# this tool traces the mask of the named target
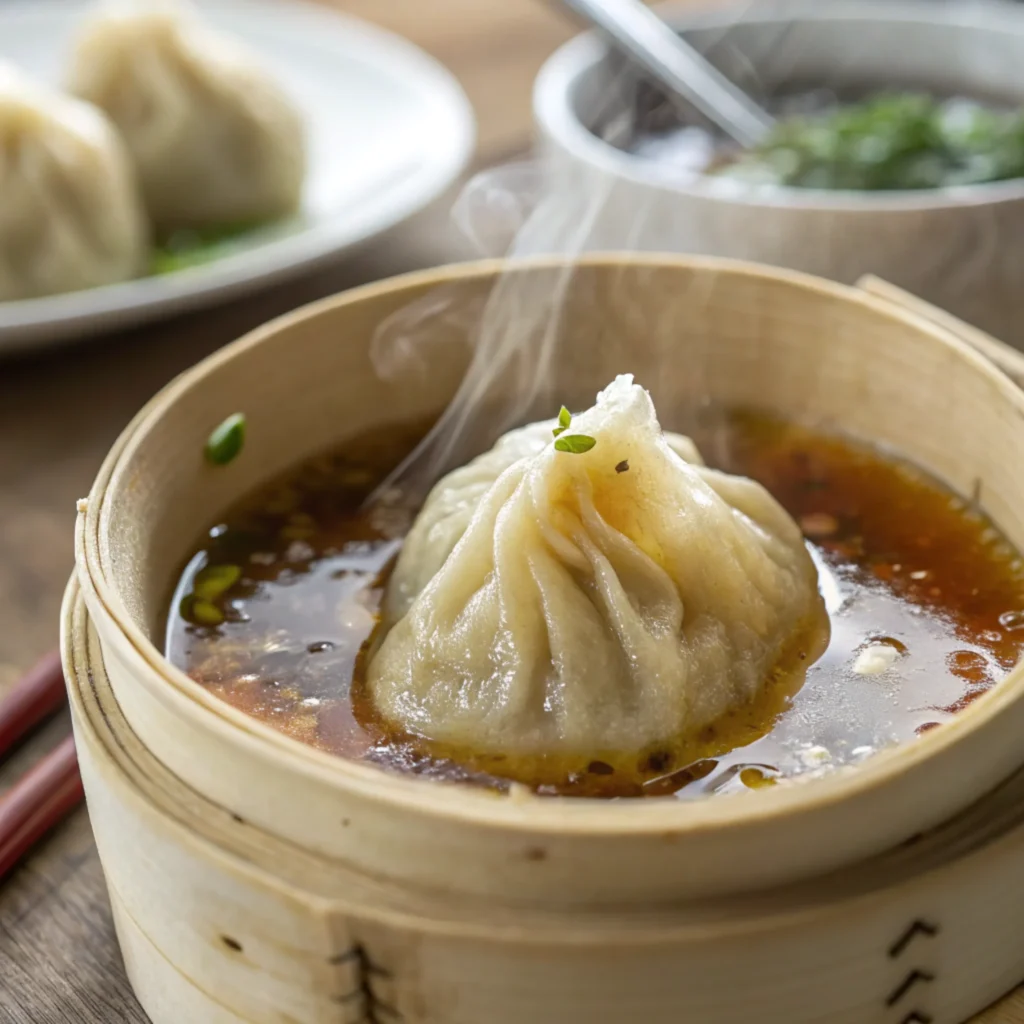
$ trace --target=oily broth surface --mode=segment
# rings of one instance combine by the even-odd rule
[[[698,795],[766,784],[861,760],[880,748],[910,739],[943,723],[1004,676],[1024,649],[1024,569],[1019,556],[981,514],[912,467],[853,442],[758,415],[737,414],[694,436],[708,464],[760,480],[802,525],[818,566],[833,628],[829,645],[795,693],[791,675],[782,671],[760,700],[708,728],[682,751],[649,750],[626,778],[598,755],[578,763],[538,760],[524,769],[538,792],[601,796]],[[504,787],[508,776],[523,778],[524,767],[493,758],[457,763],[438,749],[379,725],[359,683],[362,657],[375,626],[386,577],[409,524],[408,515],[394,510],[360,511],[361,500],[422,434],[422,428],[402,427],[351,442],[345,452],[316,459],[246,499],[211,530],[181,576],[167,621],[167,656],[220,698],[289,735],[327,752],[417,774]],[[198,571],[207,565],[238,565],[242,576],[216,602],[225,621],[215,627],[191,624],[180,613]],[[896,653],[893,666],[880,674],[862,675],[852,668],[864,647],[889,647]]]

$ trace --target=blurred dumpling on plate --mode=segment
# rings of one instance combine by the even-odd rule
[[[105,116],[91,105],[61,94],[37,82],[10,65],[0,64],[0,301],[26,299],[124,281],[145,271],[149,244],[148,229],[131,162],[118,135]]]
[[[146,4],[122,0],[104,5],[83,27],[72,51],[68,80],[70,91],[103,109],[120,129],[136,165],[150,219],[161,236],[177,230],[244,226],[283,218],[299,209],[306,166],[304,123],[299,111],[258,58],[242,45],[207,27],[188,5],[160,0]]]

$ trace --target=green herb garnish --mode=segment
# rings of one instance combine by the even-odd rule
[[[555,438],[554,446],[557,451],[572,453],[582,453],[588,451],[595,446],[597,440],[586,435],[575,435],[561,436],[570,425],[573,416],[564,405],[560,408],[558,419],[559,426],[553,429],[553,434]]]
[[[197,572],[193,580],[192,592],[183,597],[179,605],[179,614],[187,621],[194,624],[211,627],[220,626],[225,620],[225,613],[215,602],[223,596],[242,576],[241,566],[230,564],[208,565]]]
[[[556,438],[561,434],[569,427],[571,420],[571,414],[567,408],[563,405],[560,410],[558,417],[559,426],[553,429],[553,434]]]
[[[202,229],[182,229],[173,232],[151,251],[149,272],[153,275],[162,275],[202,265],[224,257],[245,247],[246,235],[263,225],[252,222],[242,223]]]
[[[1024,111],[998,111],[967,100],[944,100],[916,93],[881,94],[862,102],[839,107],[821,114],[781,120],[765,141],[723,169],[721,173],[746,180],[789,187],[862,191],[915,190],[975,184],[1024,177]]]
[[[224,621],[224,614],[213,602],[196,597],[191,604],[191,620],[199,624],[211,627],[221,625]]]
[[[208,461],[215,465],[226,465],[239,455],[244,444],[246,427],[246,420],[243,413],[235,413],[227,418],[213,430],[206,443],[205,454]]]
[[[197,573],[193,582],[193,593],[197,599],[215,600],[228,591],[242,576],[241,566],[229,564],[206,566]]]
[[[194,594],[189,594],[182,599],[179,605],[179,612],[182,618],[193,624],[213,627],[221,625],[225,618],[224,613],[212,601],[198,597]]]
[[[573,435],[566,435],[558,437],[554,443],[555,449],[561,452],[574,453],[583,453],[592,449],[596,444],[596,439],[586,435],[577,434]]]

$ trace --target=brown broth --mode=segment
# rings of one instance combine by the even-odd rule
[[[904,462],[857,443],[758,415],[737,413],[696,438],[709,464],[760,480],[801,524],[818,565],[833,629],[827,652],[807,670],[805,685],[794,693],[783,677],[758,700],[705,730],[683,753],[651,750],[625,775],[596,756],[574,765],[538,760],[524,779],[523,767],[492,758],[459,764],[416,738],[399,734],[378,723],[359,683],[360,657],[374,628],[387,573],[410,522],[396,511],[362,512],[360,502],[410,447],[422,431],[396,428],[349,444],[344,452],[314,460],[244,500],[211,530],[181,576],[168,619],[166,650],[169,658],[220,698],[291,736],[326,752],[416,774],[505,788],[511,776],[542,793],[596,796],[696,795],[771,784],[778,779],[827,771],[939,726],[1002,678],[1024,649],[1024,568],[1018,555],[978,510]],[[218,626],[198,626],[181,615],[198,571],[207,565],[239,565],[242,576],[213,602],[225,620]],[[891,647],[896,664],[880,674],[861,674],[851,668],[865,647]]]

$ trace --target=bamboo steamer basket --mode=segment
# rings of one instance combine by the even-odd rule
[[[1024,858],[1024,773],[1019,772],[963,815],[913,844],[831,877],[748,897],[641,908],[590,910],[528,907],[412,890],[384,882],[262,831],[192,790],[154,758],[125,720],[104,669],[101,644],[74,579],[63,604],[62,643],[80,765],[124,958],[134,990],[155,1024],[239,1024],[403,1022],[407,1024],[645,1024],[765,1022],[859,1024],[896,1021],[955,1024],[1018,982],[1022,967],[1017,938],[1024,897],[1017,882]],[[1017,1024],[1023,1018],[992,1012],[985,1024]]]
[[[1010,987],[1020,972],[1009,938],[1024,907],[1013,878],[1024,864],[1024,833],[1018,832],[1024,675],[1019,669],[942,729],[827,778],[704,802],[606,803],[576,800],[515,800],[390,774],[308,749],[217,700],[162,658],[157,647],[172,582],[200,533],[228,503],[293,463],[375,426],[441,411],[465,369],[469,352],[461,329],[447,319],[431,342],[429,374],[380,381],[368,357],[368,340],[381,321],[442,285],[469,308],[489,293],[500,273],[542,291],[562,281],[564,353],[590,352],[552,369],[555,391],[572,405],[586,403],[614,372],[634,371],[666,411],[710,394],[724,404],[753,404],[832,425],[892,447],[978,501],[1014,544],[1024,549],[1024,484],[1005,456],[1024,446],[1024,395],[931,307],[898,306],[880,282],[853,288],[750,265],[670,256],[593,256],[567,274],[561,260],[463,265],[383,282],[313,305],[263,327],[179,378],[145,408],[114,447],[78,517],[76,577],[65,607],[65,650],[91,811],[133,982],[154,1020],[346,1021],[395,1019],[415,1024],[502,1024],[695,1020],[715,1024],[756,1018],[768,1024],[961,1021]],[[246,451],[228,467],[205,466],[201,448],[212,426],[240,407],[250,422]],[[1018,356],[982,337],[1005,369],[1023,379]]]

